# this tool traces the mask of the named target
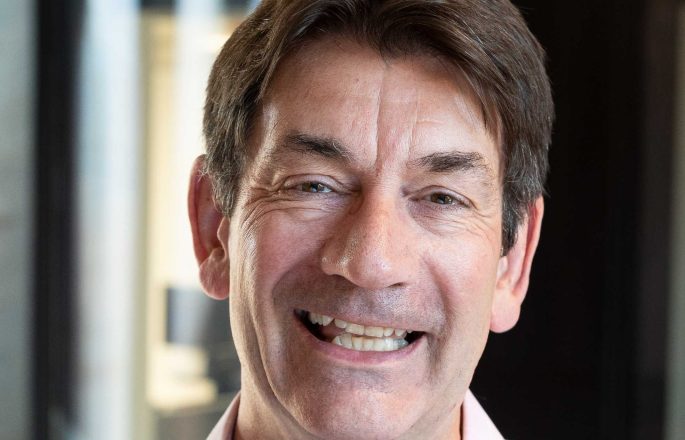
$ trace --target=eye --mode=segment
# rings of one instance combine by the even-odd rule
[[[441,192],[438,191],[427,194],[423,199],[433,205],[443,205],[438,208],[440,209],[445,208],[468,208],[472,207],[470,200],[465,197],[458,194]]]
[[[324,184],[317,182],[312,181],[310,182],[305,182],[297,185],[296,188],[297,189],[304,192],[315,193],[327,193],[332,191],[332,189]]]
[[[446,194],[440,193],[434,193],[430,195],[430,201],[437,204],[446,205],[452,205],[458,202],[451,196]]]

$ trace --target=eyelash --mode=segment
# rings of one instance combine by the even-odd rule
[[[285,191],[292,192],[301,195],[324,195],[339,192],[339,186],[331,179],[322,178],[319,176],[295,176],[284,183],[283,189]],[[308,189],[317,188],[313,191]]]
[[[333,189],[329,186],[323,183],[315,181],[308,181],[301,183],[299,183],[293,188],[298,189],[302,192],[315,193],[328,193],[333,192]],[[307,191],[301,188],[307,185],[311,187],[315,187],[317,189],[314,191]]]

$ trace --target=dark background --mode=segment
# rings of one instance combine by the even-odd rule
[[[532,280],[519,323],[510,333],[492,336],[473,383],[473,390],[507,439],[663,439],[666,312],[669,273],[670,159],[673,151],[674,65],[676,2],[668,0],[575,1],[515,0],[547,51],[557,111],[557,121],[550,154],[551,168],[541,242],[534,264]]]
[[[511,439],[654,439],[663,438],[666,307],[668,290],[671,183],[670,158],[673,152],[674,64],[676,0],[577,0],[571,1],[515,0],[548,53],[557,112],[543,233],[520,323],[509,333],[492,336],[474,380],[473,390],[504,435]],[[47,422],[50,409],[59,408],[69,417],[71,407],[73,336],[74,311],[73,214],[74,126],[77,54],[82,0],[51,0],[38,3],[39,90],[37,119],[36,240],[34,323],[34,439],[50,438]]]

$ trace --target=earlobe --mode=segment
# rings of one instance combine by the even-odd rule
[[[229,292],[229,274],[228,239],[229,221],[217,208],[214,202],[210,178],[203,172],[204,164],[204,155],[196,158],[191,172],[188,196],[188,209],[193,239],[194,252],[199,266],[200,281],[206,293],[211,297],[217,299],[225,299]]]
[[[544,200],[540,196],[530,208],[526,219],[519,227],[516,242],[507,255],[500,258],[498,269],[496,287],[493,299],[490,329],[498,333],[508,331],[515,325],[519,318],[521,306],[527,292],[533,259],[538,244],[544,210]]]

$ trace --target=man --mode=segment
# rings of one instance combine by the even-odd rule
[[[526,292],[543,213],[542,196],[553,111],[543,52],[515,8],[506,0],[266,0],[232,35],[216,61],[209,80],[204,124],[208,153],[195,162],[189,193],[189,209],[201,282],[209,296],[230,301],[231,326],[242,369],[241,392],[209,437],[217,439],[465,439],[502,438],[467,389],[490,331],[503,332],[515,325]]]

